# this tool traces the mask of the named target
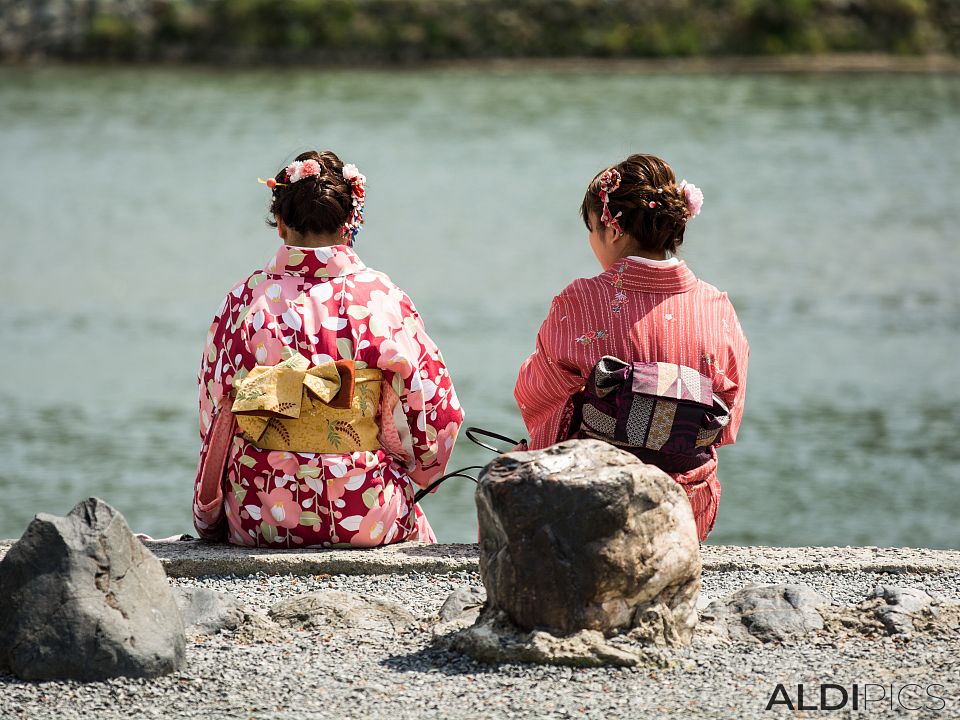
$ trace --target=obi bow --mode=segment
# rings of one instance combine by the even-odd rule
[[[379,382],[382,376],[379,370],[356,370],[353,361],[330,361],[314,366],[302,354],[297,353],[274,366],[255,366],[236,386],[236,398],[231,409],[239,426],[251,441],[263,448],[308,452],[333,452],[349,449],[372,449],[377,447],[374,417],[379,396]]]

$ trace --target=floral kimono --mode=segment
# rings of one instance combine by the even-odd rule
[[[217,500],[202,488],[198,471],[193,504],[194,523],[201,537],[242,545],[277,548],[380,545],[408,540],[436,541],[427,519],[413,498],[416,487],[425,487],[443,473],[464,417],[441,355],[409,298],[384,274],[367,268],[347,244],[316,249],[282,246],[269,264],[232,288],[210,327],[199,376],[201,469],[210,450],[219,412],[237,413],[227,440],[226,463]],[[296,415],[307,407],[324,429],[313,438],[326,452],[301,451]],[[273,400],[261,417],[249,417],[239,411],[269,395]],[[276,446],[256,439],[264,428],[275,433]],[[334,397],[351,396],[338,409]],[[349,450],[363,439],[365,450]],[[362,438],[364,424],[374,430]]]
[[[717,475],[716,447],[735,442],[743,411],[749,348],[728,295],[697,279],[683,261],[652,261],[631,257],[616,262],[609,270],[596,277],[575,281],[554,298],[548,315],[538,333],[535,352],[522,364],[514,393],[531,438],[531,449],[543,448],[569,437],[574,396],[582,390],[593,367],[603,356],[613,356],[628,362],[665,362],[687,366],[712,379],[713,390],[730,409],[729,423],[710,448],[708,462],[687,472],[670,474],[682,486],[690,500],[701,541],[713,529],[721,491]]]

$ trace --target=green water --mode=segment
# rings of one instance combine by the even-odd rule
[[[413,297],[450,365],[469,422],[520,435],[523,428],[512,399],[513,381],[553,295],[575,277],[598,273],[577,214],[583,186],[596,170],[634,150],[658,153],[707,194],[703,213],[688,229],[684,256],[698,275],[729,292],[752,346],[746,413],[739,444],[720,451],[723,494],[714,542],[958,547],[960,384],[960,245],[956,232],[960,181],[960,78],[924,76],[698,76],[449,72],[244,72],[9,68],[0,70],[0,244],[4,268],[0,309],[0,537],[19,536],[35,512],[66,512],[77,500],[96,493],[120,509],[137,530],[161,536],[191,529],[189,507],[197,450],[195,377],[206,326],[228,287],[271,256],[277,240],[263,222],[268,194],[257,182],[302,148],[331,147],[369,176],[367,223],[357,248],[367,263],[388,273]],[[471,484],[454,478],[425,505],[441,541],[471,541],[477,536]],[[456,464],[484,463],[488,456],[463,445],[453,457]]]

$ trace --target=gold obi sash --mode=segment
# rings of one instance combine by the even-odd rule
[[[353,361],[331,361],[312,367],[305,357],[298,353],[274,366],[257,366],[236,385],[236,398],[231,409],[247,439],[260,448],[296,452],[339,453],[380,449],[376,419],[383,376],[379,369],[356,369]]]

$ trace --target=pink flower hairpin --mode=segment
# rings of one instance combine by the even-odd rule
[[[295,161],[288,165],[285,172],[286,179],[292,184],[307,177],[322,175],[323,167],[317,160],[311,159],[301,161]]]
[[[316,160],[310,159],[300,161],[294,161],[285,168],[285,178],[288,183],[279,183],[273,178],[263,179],[258,177],[258,182],[265,185],[272,190],[276,187],[294,183],[307,177],[320,176],[323,171],[323,165]]]
[[[619,188],[621,183],[621,176],[618,170],[614,168],[609,168],[601,174],[599,181],[599,189],[598,196],[603,204],[603,208],[600,220],[605,227],[611,228],[617,233],[623,233],[617,219],[623,215],[621,210],[615,216],[611,214],[609,207],[609,196]]]
[[[697,216],[700,212],[704,199],[703,193],[696,185],[689,183],[684,179],[680,184],[680,189],[684,196],[688,212],[691,219]]]

